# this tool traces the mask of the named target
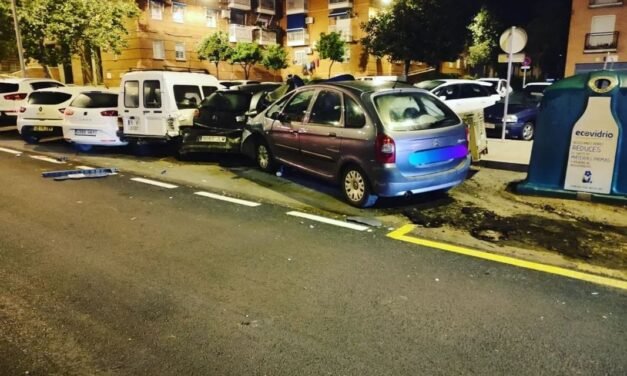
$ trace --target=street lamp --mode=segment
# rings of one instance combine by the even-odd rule
[[[22,76],[22,77],[26,77],[26,72],[24,60],[22,43],[21,38],[18,22],[16,7],[16,3],[15,0],[11,0],[12,11],[13,15],[15,30],[17,44],[18,54]]]

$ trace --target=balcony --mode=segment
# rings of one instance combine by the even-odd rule
[[[273,45],[277,44],[277,33],[273,31],[266,30],[260,29],[254,30],[255,40],[259,45]]]
[[[253,42],[253,31],[255,28],[251,26],[246,26],[231,24],[229,27],[229,42],[233,43],[242,42]]]
[[[307,13],[308,8],[308,4],[307,0],[286,0],[286,15]]]
[[[258,5],[255,11],[260,14],[275,15],[276,13],[276,5],[275,0],[259,0]]]
[[[605,7],[622,6],[623,4],[623,0],[589,0],[589,8],[598,8]]]
[[[618,44],[619,32],[615,31],[613,32],[589,33],[586,34],[584,50],[584,53],[597,53],[616,52]]]
[[[309,45],[309,35],[306,29],[298,29],[294,30],[287,30],[287,46],[304,46]]]
[[[228,8],[231,9],[237,9],[246,11],[250,11],[252,9],[251,4],[251,0],[229,0],[228,3]]]
[[[333,9],[344,8],[352,8],[353,4],[352,0],[329,0],[328,7],[329,10]]]
[[[352,42],[352,34],[350,24],[348,25],[329,25],[328,31],[329,33],[333,32],[337,32],[341,34],[341,39],[345,42]]]

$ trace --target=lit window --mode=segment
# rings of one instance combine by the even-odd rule
[[[184,21],[185,8],[185,4],[177,3],[173,3],[172,8],[172,17],[173,21],[179,23],[183,23]]]
[[[212,9],[206,8],[206,26],[208,27],[215,28],[217,27],[217,23],[218,13],[216,10]]]
[[[301,66],[307,64],[307,53],[306,49],[297,49],[299,50],[294,50],[294,62],[293,60],[294,65],[299,65]]]
[[[162,1],[151,0],[150,3],[150,10],[151,18],[155,20],[162,20],[163,18],[163,8],[164,6]]]
[[[165,54],[164,41],[156,40],[154,41],[153,42],[153,58],[162,60],[165,59]]]
[[[175,47],[175,56],[176,60],[185,60],[186,58],[185,44],[182,42],[176,42]]]

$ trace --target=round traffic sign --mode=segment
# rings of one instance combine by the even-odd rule
[[[527,41],[527,34],[524,29],[515,27],[513,27],[508,29],[501,35],[500,40],[500,46],[505,53],[510,53],[510,46],[511,48],[511,53],[517,53],[523,50],[526,45]]]
[[[529,56],[525,56],[524,61],[523,59],[522,66],[524,67],[528,67],[530,66],[532,61],[530,57]]]

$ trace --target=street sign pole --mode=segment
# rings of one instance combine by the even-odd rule
[[[17,13],[15,0],[11,0],[11,4],[14,22],[16,38],[17,44],[18,54],[20,66],[22,77],[26,77],[26,71],[23,53],[23,49],[20,31],[19,29]]]
[[[509,52],[508,50],[509,57],[508,61],[507,82],[507,88],[511,87],[512,62],[514,46],[514,34],[516,27],[512,26],[509,36]],[[505,96],[504,111],[502,121],[502,135],[501,139],[504,140],[506,133],[506,118],[508,114],[509,97],[509,93]]]
[[[523,82],[522,87],[524,88],[526,85],[526,73],[528,69],[528,68],[524,69],[523,70]]]

